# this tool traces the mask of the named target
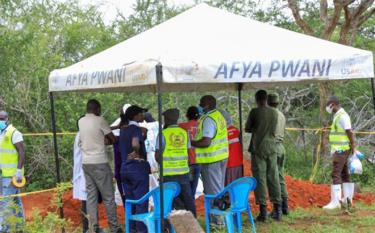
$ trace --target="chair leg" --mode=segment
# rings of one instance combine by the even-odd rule
[[[237,219],[236,218],[237,222],[236,220],[237,224],[237,231],[240,233],[242,233],[242,225],[241,212],[237,212],[239,213],[236,213],[236,217]]]
[[[161,220],[157,220],[159,219],[155,220],[155,224],[156,230],[155,228],[154,232],[159,233],[161,233]]]
[[[256,233],[256,228],[253,217],[250,206],[248,206],[247,211],[247,213],[249,217],[250,223],[252,227],[252,232],[255,233]]]
[[[209,201],[205,200],[205,204],[204,202],[205,208],[205,217],[206,229],[206,233],[210,233],[210,215],[209,217],[210,213],[210,205]]]
[[[148,232],[155,232],[155,226],[156,228],[155,223],[155,221],[151,219],[145,219],[147,220],[143,222],[147,227]],[[158,230],[160,231],[160,227]]]
[[[125,225],[126,233],[130,233],[130,224],[129,217],[128,216],[124,217],[126,218],[125,221]]]
[[[225,215],[225,222],[227,230],[228,233],[234,233],[235,231],[234,232],[233,216],[232,214],[229,214]]]

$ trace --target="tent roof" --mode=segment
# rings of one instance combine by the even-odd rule
[[[210,90],[235,89],[239,82],[248,87],[253,87],[322,81],[367,78],[373,77],[374,73],[372,52],[338,44],[302,34],[290,31],[233,14],[223,10],[211,7],[205,4],[200,4],[150,29],[112,47],[68,67],[52,71],[49,77],[49,91],[56,91],[123,91],[155,91],[156,82],[155,65],[160,62],[163,66],[163,80],[161,86],[164,91]]]

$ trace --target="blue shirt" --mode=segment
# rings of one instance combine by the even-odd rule
[[[138,138],[140,144],[140,148],[139,153],[141,157],[139,158],[146,160],[147,160],[147,155],[145,147],[144,138],[142,134],[141,128],[138,125],[134,124],[130,124],[129,126],[120,130],[119,149],[120,147],[121,158],[122,162],[120,171],[123,172],[126,170],[131,169],[136,167],[131,164],[135,164],[131,160],[127,160],[129,154],[133,152],[132,141],[133,138]]]

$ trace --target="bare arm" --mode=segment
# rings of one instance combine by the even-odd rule
[[[22,169],[24,165],[25,157],[25,151],[23,141],[16,143],[13,145],[15,146],[18,153],[19,159],[18,158],[18,163],[17,167],[18,169]]]
[[[212,139],[208,137],[203,137],[203,138],[197,141],[191,141],[191,145],[194,147],[203,148],[209,147],[211,144]]]
[[[112,145],[117,142],[117,140],[113,133],[112,132],[106,135],[105,136],[105,145]]]
[[[354,131],[353,133],[352,129],[347,130],[345,131],[349,139],[350,143],[350,145],[352,152],[355,152],[356,151],[355,136]]]
[[[160,165],[160,160],[161,154],[159,150],[156,150],[155,153],[155,159]]]

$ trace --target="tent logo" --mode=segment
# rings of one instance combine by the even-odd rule
[[[343,68],[341,70],[341,74],[344,76],[348,76],[357,75],[361,73],[361,69],[357,68],[356,69],[356,64],[358,64],[358,58],[352,57],[354,58],[345,59],[343,62]]]

